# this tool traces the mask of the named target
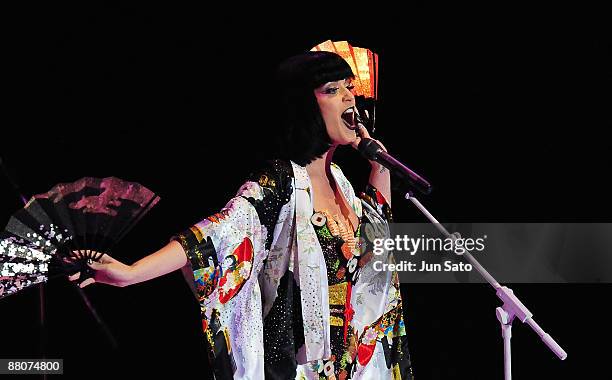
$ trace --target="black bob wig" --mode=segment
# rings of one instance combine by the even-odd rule
[[[307,165],[327,151],[331,144],[314,92],[316,88],[328,82],[336,81],[355,77],[350,67],[343,58],[334,53],[322,51],[316,52],[307,52],[289,58],[280,64],[276,75],[277,94],[281,108],[279,124],[280,130],[280,153],[282,158],[289,159],[302,166]]]

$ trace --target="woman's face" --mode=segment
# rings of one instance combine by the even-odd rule
[[[347,79],[326,83],[314,90],[314,93],[318,103],[322,117],[325,123],[328,135],[334,145],[344,145],[353,143],[357,137],[354,115],[355,98],[352,92],[353,88],[352,79]]]

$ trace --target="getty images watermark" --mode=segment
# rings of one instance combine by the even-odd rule
[[[413,257],[422,252],[429,254],[452,254],[460,256],[467,252],[474,253],[484,252],[485,248],[486,235],[478,238],[463,238],[457,234],[452,238],[427,237],[423,234],[417,238],[406,235],[398,235],[393,238],[377,238],[373,239],[373,254],[379,256],[389,251],[393,251],[396,258],[402,258],[406,255]],[[471,272],[473,268],[471,264],[454,260],[446,260],[443,262],[428,262],[427,257],[416,262],[409,260],[401,259],[394,263],[388,263],[378,260],[373,262],[373,268],[378,271],[421,272]]]
[[[400,283],[484,283],[485,279],[467,258],[467,251],[499,282],[508,283],[612,283],[612,223],[452,223],[443,225],[446,231],[457,233],[451,239],[442,234],[438,226],[427,223],[369,223],[364,225],[364,235],[360,244],[361,254],[359,265],[367,273],[371,270],[375,272],[397,272]]]

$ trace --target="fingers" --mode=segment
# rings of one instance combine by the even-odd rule
[[[72,250],[73,256],[71,257],[79,259],[81,258],[90,256],[91,252],[94,252],[90,250]]]
[[[73,250],[72,253],[72,257],[79,259],[85,257],[95,257],[99,256],[103,257],[104,256],[109,256],[105,254],[94,250],[86,249],[82,249],[84,250]]]
[[[87,264],[90,268],[96,271],[101,270],[108,264],[104,263],[88,260]],[[68,275],[68,280],[73,283],[79,280],[80,276],[81,276],[81,272],[77,272],[69,276]],[[88,278],[78,285],[82,288],[96,282],[94,278]]]
[[[108,263],[103,263],[95,261],[89,261],[88,260],[87,265],[94,270],[100,270],[104,268],[104,266]]]
[[[371,136],[369,134],[369,132],[366,127],[361,124],[358,124],[358,133],[361,138],[371,138]]]
[[[361,138],[367,138],[375,140],[381,147],[386,153],[388,151],[381,141],[374,139],[369,135],[369,131],[362,125],[360,125],[360,130],[359,130]]]
[[[106,254],[104,254],[96,261],[93,262],[96,263],[107,264],[110,263],[117,262],[117,260]]]
[[[89,278],[85,280],[78,284],[79,287],[82,288],[96,282],[94,278]],[[73,282],[71,283],[76,283],[76,282],[80,277],[80,272],[78,272],[68,277],[69,281]]]
[[[356,137],[355,141],[352,142],[351,145],[354,149],[358,149],[358,146],[361,141],[362,138],[366,137],[367,133],[367,132],[366,128],[362,125],[361,124],[357,124],[356,133],[357,137]],[[365,130],[365,135],[364,133]]]
[[[87,258],[99,263],[106,264],[116,262],[118,261],[107,254],[99,252],[92,250],[72,250],[72,256],[63,259],[65,262],[69,263],[83,258]]]
[[[378,140],[376,140],[384,151],[387,152],[388,152],[385,146]]]
[[[366,127],[361,124],[358,124],[357,134],[358,136],[355,141],[351,144],[356,150],[358,146],[362,139],[366,138],[367,139],[372,139],[379,143],[381,147],[384,151],[387,151],[386,147],[378,140],[374,139],[370,136],[369,132]]]
[[[93,278],[89,278],[79,284],[80,289],[81,288],[85,288],[84,287],[89,285],[95,283],[95,279]]]

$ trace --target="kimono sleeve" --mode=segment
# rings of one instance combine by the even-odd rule
[[[276,182],[275,171],[265,170],[250,177],[221,211],[212,215],[172,238],[181,244],[191,265],[196,294],[200,305],[203,331],[208,344],[210,361],[217,378],[251,379],[264,378],[263,326],[261,293],[258,281],[258,274],[264,263],[269,245],[268,239],[284,195],[277,187],[282,181]]]
[[[373,310],[378,310],[379,316],[373,321],[365,325],[360,326],[360,336],[357,347],[359,364],[365,366],[377,353],[382,356],[394,379],[413,380],[413,374],[403,313],[402,299],[399,280],[397,272],[374,272],[368,266],[369,271],[363,271],[355,292],[362,300],[357,300],[358,308],[360,304],[377,305]],[[361,196],[362,200],[367,203],[386,224],[392,223],[393,219],[391,209],[387,201],[380,191],[369,183]],[[385,259],[390,263],[396,263],[392,253]]]
[[[379,215],[389,223],[393,222],[393,217],[392,213],[391,208],[387,200],[378,189],[376,189],[373,185],[369,184],[365,187],[365,191],[361,193],[360,198],[367,202],[371,206],[376,210]]]

